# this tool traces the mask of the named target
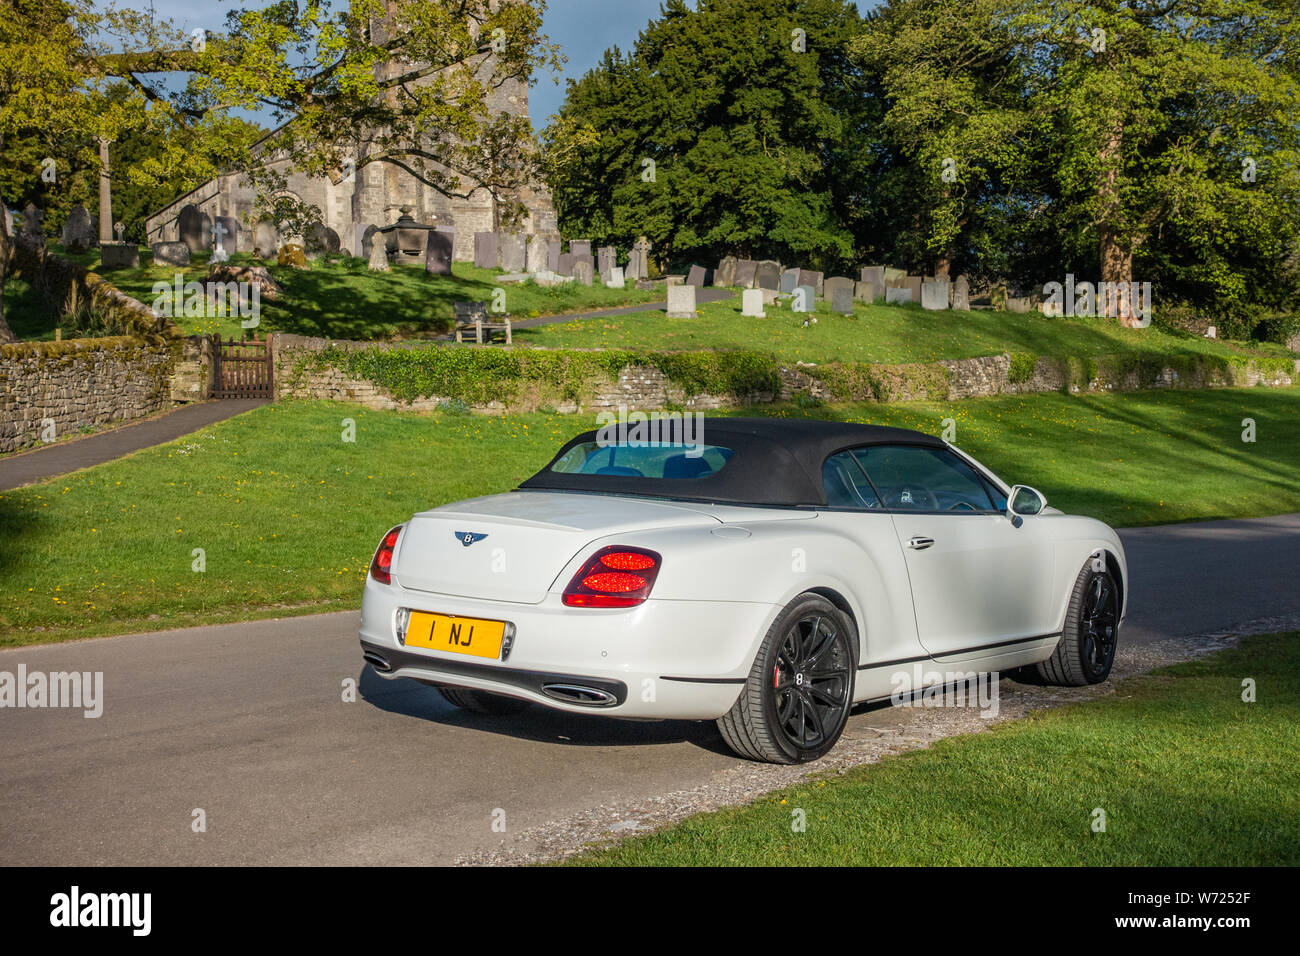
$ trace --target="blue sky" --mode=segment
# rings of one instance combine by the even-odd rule
[[[560,46],[568,61],[558,82],[549,73],[539,77],[530,92],[530,112],[535,129],[545,127],[548,117],[559,109],[564,99],[566,79],[576,79],[599,62],[605,50],[616,45],[626,51],[632,48],[645,25],[660,13],[660,0],[550,0],[544,21],[545,32]],[[187,30],[202,28],[220,30],[230,9],[264,6],[263,0],[225,0],[202,2],[198,0],[152,0],[152,5],[160,16],[171,18]],[[118,0],[121,6],[144,10],[150,0]],[[858,0],[858,9],[865,10],[876,6],[879,0]]]

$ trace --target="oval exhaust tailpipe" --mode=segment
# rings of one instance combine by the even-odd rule
[[[388,660],[378,653],[370,650],[363,650],[363,659],[369,663],[378,670],[386,672],[391,670],[391,666]]]
[[[543,685],[542,690],[545,695],[567,703],[597,707],[610,706],[616,704],[617,700],[612,694],[600,689],[580,685],[552,683]]]

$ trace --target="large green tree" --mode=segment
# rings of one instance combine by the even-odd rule
[[[861,72],[847,58],[848,43],[861,24],[854,5],[836,0],[701,0],[695,10],[681,0],[668,0],[629,53],[609,50],[600,65],[570,85],[566,101],[544,138],[549,182],[565,232],[628,245],[643,233],[653,242],[660,260],[678,262],[735,253],[830,265],[852,257],[855,219],[867,209],[860,195],[873,163],[867,131],[872,100],[863,96]]]
[[[896,246],[911,261],[922,248],[937,268],[956,258],[976,271],[1001,272],[1030,283],[1058,280],[1068,271],[1112,282],[1153,281],[1163,301],[1187,297],[1227,314],[1252,307],[1295,308],[1300,211],[1300,85],[1300,20],[1292,0],[1115,0],[1061,4],[1044,0],[977,0],[960,6],[933,0],[894,0],[853,44],[854,58],[879,79],[887,110],[881,146],[896,180],[884,192],[896,205],[891,220],[904,225]],[[941,180],[938,165],[951,157],[956,180]]]
[[[556,67],[562,58],[541,31],[543,0],[440,0],[356,0],[342,5],[326,0],[283,0],[261,8],[232,10],[222,32],[192,34],[147,9],[94,7],[84,0],[0,0],[0,166],[9,165],[8,146],[27,157],[51,141],[64,142],[69,166],[86,170],[98,162],[98,143],[126,138],[116,173],[140,189],[184,188],[219,171],[241,171],[256,188],[261,209],[297,232],[319,217],[318,209],[276,201],[285,180],[294,170],[341,179],[375,163],[401,169],[448,196],[463,196],[480,187],[492,194],[504,219],[519,214],[519,189],[535,183],[536,155],[527,118],[495,105],[500,88],[511,81],[527,83],[538,68]],[[248,148],[247,126],[231,116],[237,110],[264,110],[276,125],[255,149]],[[0,294],[13,255],[8,233],[0,234]],[[0,313],[0,340],[13,338]],[[24,180],[6,199],[32,184]]]

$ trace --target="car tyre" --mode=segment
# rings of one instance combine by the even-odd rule
[[[778,617],[765,635],[741,694],[729,713],[716,721],[722,736],[731,749],[747,759],[782,764],[800,763],[818,759],[833,747],[844,730],[852,705],[856,667],[857,633],[851,618],[823,597],[808,592],[794,600]]]
[[[508,716],[519,712],[530,706],[528,701],[503,695],[471,689],[439,685],[436,689],[446,701],[462,709],[477,714],[491,716]]]
[[[1112,666],[1119,635],[1119,588],[1109,570],[1095,571],[1090,561],[1079,573],[1072,591],[1061,639],[1051,657],[1033,666],[1036,675],[1045,683],[1063,686],[1081,686],[1103,682],[1108,676]]]

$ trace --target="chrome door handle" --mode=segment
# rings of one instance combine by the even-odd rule
[[[908,547],[917,550],[923,550],[929,548],[935,543],[933,538],[921,536],[913,536],[907,543]]]

